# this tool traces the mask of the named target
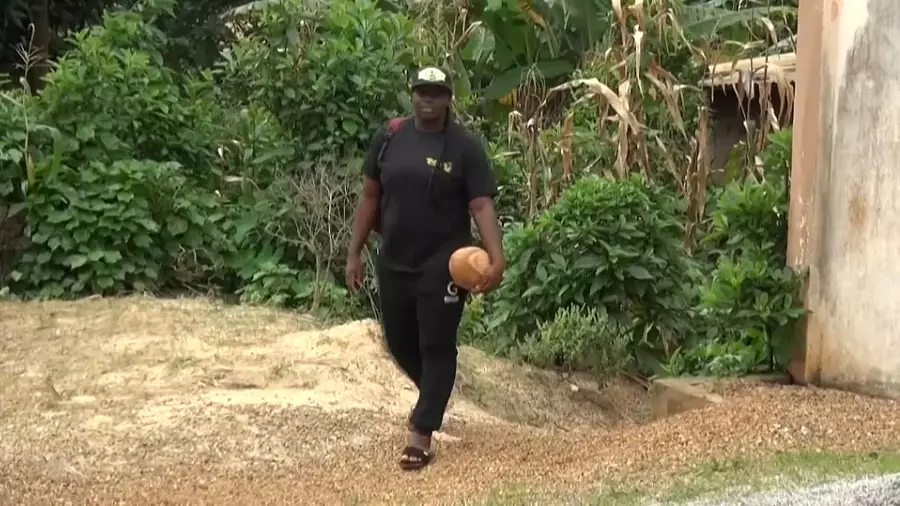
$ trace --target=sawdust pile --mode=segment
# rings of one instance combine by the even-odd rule
[[[416,398],[413,386],[399,371],[384,348],[377,321],[369,320],[324,328],[305,315],[256,307],[228,306],[200,299],[157,299],[136,297],[62,302],[0,304],[2,366],[0,380],[12,405],[41,398],[45,405],[62,402],[84,404],[111,398],[144,401],[156,399],[167,404],[193,404],[306,406],[328,411],[361,410],[385,413],[406,413]],[[478,350],[462,347],[457,385],[448,415],[450,419],[518,423],[537,426],[605,425],[646,418],[646,395],[640,387],[622,381],[599,391],[589,378],[563,377],[485,355]]]

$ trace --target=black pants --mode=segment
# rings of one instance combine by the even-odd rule
[[[377,272],[381,305],[383,332],[390,352],[398,365],[419,389],[419,397],[412,415],[412,425],[420,433],[427,434],[440,429],[448,402],[454,385],[457,366],[457,332],[463,311],[467,293],[452,283],[448,269],[444,263],[443,268],[433,269],[423,274],[396,273],[379,266]]]

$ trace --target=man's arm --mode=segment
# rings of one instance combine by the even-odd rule
[[[501,269],[505,267],[505,261],[502,240],[502,233],[500,228],[499,221],[495,207],[494,200],[489,197],[478,197],[471,201],[469,205],[470,213],[473,217],[476,223],[486,251],[488,252],[492,265],[498,265]]]
[[[354,214],[352,229],[351,239],[348,251],[348,256],[356,256],[360,255],[369,235],[374,227],[377,215],[379,211],[380,199],[382,190],[379,182],[365,175],[360,201]]]
[[[505,267],[505,261],[502,242],[502,234],[496,209],[494,199],[497,193],[497,182],[485,149],[476,139],[471,137],[465,159],[466,164],[464,168],[465,174],[466,189],[469,200],[469,210],[477,226],[485,248],[490,258],[492,266],[502,272]]]
[[[380,169],[378,165],[378,157],[385,138],[386,129],[382,128],[375,135],[369,147],[362,169],[364,176],[363,187],[359,203],[354,214],[351,238],[347,255],[351,257],[360,255],[370,233],[374,227],[378,215],[382,190],[380,182]]]

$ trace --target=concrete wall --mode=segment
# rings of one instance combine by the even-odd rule
[[[900,0],[803,0],[800,4],[800,21],[794,143],[794,168],[792,176],[789,259],[797,267],[808,267],[809,279],[804,302],[813,313],[807,320],[804,373],[808,382],[900,398],[900,30]]]

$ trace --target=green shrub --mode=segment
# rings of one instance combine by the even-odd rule
[[[162,162],[175,161],[202,177],[208,178],[217,166],[216,149],[221,140],[220,126],[225,124],[216,105],[215,91],[210,80],[204,77],[183,77],[165,66],[161,52],[165,46],[165,36],[134,12],[118,11],[105,14],[102,24],[79,32],[73,38],[73,47],[61,58],[55,71],[48,75],[41,99],[44,121],[51,124],[76,144],[69,151],[71,164],[100,161],[104,163],[128,159],[154,160]]]
[[[799,295],[803,277],[786,266],[788,192],[787,179],[790,174],[791,144],[790,129],[770,135],[770,142],[760,155],[763,164],[760,177],[750,174],[741,181],[732,182],[721,191],[710,214],[707,235],[700,240],[712,264],[709,273],[702,282],[700,299],[695,309],[705,330],[676,353],[666,367],[668,374],[709,374],[718,375],[741,374],[785,367],[791,350],[793,325],[805,314]]]
[[[790,173],[792,132],[789,128],[770,135],[768,146],[758,155],[762,162],[762,178],[751,174],[741,180],[732,182],[720,190],[713,205],[710,209],[706,235],[701,238],[701,245],[714,261],[722,255],[732,258],[748,255],[756,257],[760,254],[768,256],[772,264],[781,267],[786,261],[788,227],[787,218],[789,203],[789,191],[788,180]]]
[[[222,247],[225,242],[218,223],[224,218],[214,197],[184,188],[184,179],[177,164],[128,160],[107,164],[95,162],[76,170],[64,168],[44,181],[29,197],[28,216],[28,234],[32,242],[11,276],[14,291],[34,296],[58,298],[98,294],[113,294],[128,291],[152,291],[165,285],[168,273],[177,270],[205,275],[221,263]],[[191,255],[192,269],[176,269],[186,248],[204,255]],[[181,281],[187,283],[195,280],[188,277]]]
[[[293,1],[272,3],[257,13],[250,15],[250,22],[257,28],[254,32],[232,45],[217,69],[223,86],[238,102],[264,104],[279,120],[301,148],[297,154],[308,166],[315,162],[334,162],[347,155],[354,155],[367,146],[373,133],[388,118],[400,114],[408,86],[407,73],[412,64],[412,23],[402,15],[381,10],[375,2],[343,0],[322,5],[322,11],[310,11],[305,2]]]
[[[458,335],[460,343],[469,345],[483,343],[486,337],[486,329],[484,323],[484,295],[472,295],[467,302],[460,322]]]
[[[220,285],[228,274],[227,261],[235,255],[235,245],[228,232],[230,224],[227,203],[221,196],[196,185],[184,175],[184,169],[177,163],[156,164],[151,162],[138,162],[124,161],[119,166],[126,167],[130,164],[145,173],[154,218],[160,225],[159,240],[164,250],[164,259],[159,287],[169,289],[182,289],[187,288],[204,291]]]
[[[224,143],[221,147],[220,155],[221,167],[228,183],[223,190],[232,197],[238,197],[250,189],[265,188],[290,176],[288,172],[296,154],[296,149],[287,132],[283,129],[275,116],[265,108],[258,105],[250,105],[235,112],[227,128]]]
[[[655,370],[661,355],[674,349],[684,333],[691,294],[686,285],[692,264],[683,245],[683,224],[670,210],[678,207],[674,204],[660,206],[664,194],[650,187],[638,177],[619,182],[597,177],[586,177],[576,182],[564,193],[559,202],[544,213],[533,224],[513,229],[507,234],[508,269],[504,283],[491,298],[489,325],[490,329],[502,329],[517,339],[536,331],[542,323],[554,319],[558,309],[578,305],[602,308],[617,322],[633,330],[634,340],[632,350],[637,356],[641,370]]]
[[[497,178],[498,188],[498,194],[496,200],[496,205],[501,223],[506,224],[525,221],[528,216],[529,199],[525,174],[520,162],[521,152],[502,150],[500,146],[493,144],[492,149],[492,165]]]
[[[629,367],[633,358],[629,349],[631,338],[627,329],[609,319],[602,310],[580,306],[573,306],[559,310],[552,320],[541,322],[537,330],[526,338],[519,351],[524,359],[535,365],[546,368],[561,368],[570,372],[575,371],[590,372],[602,380],[606,380],[625,372]]]
[[[29,138],[28,104],[31,102],[24,92],[16,92],[2,91],[0,95],[0,207],[0,220],[13,216],[21,211],[24,207],[25,195],[23,191],[23,184],[26,180],[26,154],[28,150]]]
[[[766,145],[760,154],[761,161],[764,168],[764,178],[774,183],[780,183],[785,188],[789,188],[789,181],[791,169],[792,157],[792,128],[789,127],[773,133],[769,134]]]
[[[701,374],[724,375],[746,374],[785,367],[791,351],[792,337],[792,325],[806,313],[798,296],[802,278],[788,267],[772,265],[765,257],[732,259],[723,257],[701,291],[702,296],[698,309],[705,324],[706,333],[696,345],[676,353],[667,367],[668,374]]]
[[[371,289],[359,297],[350,297],[344,288],[342,275],[352,215],[358,197],[360,160],[373,132],[389,117],[402,113],[410,58],[412,25],[401,15],[381,11],[374,3],[342,1],[314,6],[296,1],[274,3],[245,15],[238,21],[253,28],[224,52],[215,72],[223,90],[242,110],[236,125],[228,128],[234,140],[224,144],[222,160],[229,184],[224,191],[233,201],[233,237],[238,252],[230,264],[237,276],[234,285],[244,300],[299,307],[331,305],[356,315],[370,306]]]
[[[25,229],[27,198],[30,191],[30,182],[35,182],[42,170],[54,170],[59,161],[59,152],[62,146],[59,134],[56,130],[38,122],[40,115],[36,107],[37,99],[23,90],[0,91],[0,286],[2,286],[18,257],[26,245]]]
[[[711,215],[710,231],[700,240],[704,247],[709,249],[714,259],[723,256],[734,258],[749,255],[756,255],[760,250],[771,256],[771,262],[784,264],[786,257],[787,235],[787,197],[783,186],[765,181],[759,182],[748,180],[743,182],[734,182],[727,185],[722,192]]]

